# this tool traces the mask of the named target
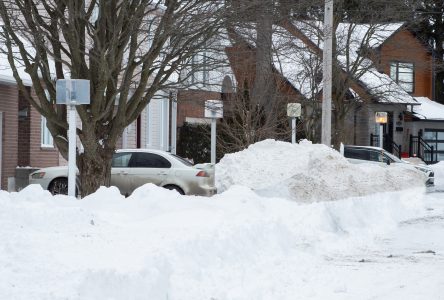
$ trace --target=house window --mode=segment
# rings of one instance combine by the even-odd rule
[[[53,138],[48,128],[47,127],[47,123],[46,118],[42,116],[41,119],[41,146],[44,147],[53,147]]]
[[[444,130],[430,129],[425,129],[425,131],[423,137],[426,143],[427,143],[434,148],[434,155],[433,160],[437,160],[439,161],[444,160]],[[425,152],[429,152],[431,151],[427,151]],[[430,153],[426,153],[426,155],[428,154]]]
[[[390,77],[406,91],[409,93],[413,93],[414,89],[414,65],[413,63],[401,62],[391,62],[390,65]]]

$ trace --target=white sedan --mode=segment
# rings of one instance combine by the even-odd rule
[[[147,149],[124,149],[116,151],[113,156],[111,174],[111,185],[118,187],[122,194],[128,196],[137,188],[147,183],[152,183],[165,188],[175,190],[182,194],[191,195],[195,195],[210,196],[216,193],[214,177],[214,165],[210,164],[203,164],[193,165],[188,161],[176,155],[164,151]],[[29,180],[31,184],[40,184],[44,189],[48,189],[52,194],[67,194],[67,188],[68,166],[59,166],[40,169],[30,174]]]

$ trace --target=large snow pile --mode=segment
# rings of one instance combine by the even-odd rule
[[[394,164],[387,166],[380,164],[365,163],[361,164],[351,164],[336,151],[326,146],[305,141],[295,144],[270,140],[266,140],[250,146],[246,150],[224,156],[216,167],[216,184],[219,192],[223,191],[234,185],[248,186],[263,196],[278,196],[304,202],[341,199],[352,196],[368,195],[376,192],[403,190],[407,188],[424,186],[425,175],[407,164]]]
[[[369,247],[379,239],[375,237],[396,228],[397,224],[423,212],[422,190],[379,194],[375,196],[309,204],[301,204],[283,199],[262,197],[245,187],[232,187],[225,192],[210,198],[181,196],[175,192],[148,185],[141,187],[130,197],[125,199],[115,188],[104,188],[79,202],[66,196],[53,196],[34,184],[17,193],[0,192],[0,299],[105,299],[204,300],[287,299],[355,299],[381,295],[381,290],[395,289],[399,299],[405,299],[418,284],[432,284],[441,278],[431,265],[427,265],[428,278],[415,271],[397,273],[395,280],[383,280],[383,274],[394,273],[388,269],[363,268],[358,277],[355,268],[350,279],[338,278],[338,266],[330,262],[333,257],[351,257],[357,249]],[[438,291],[433,285],[421,293],[425,300]],[[398,287],[414,280],[414,284],[399,290]],[[305,160],[312,161],[311,152],[307,151]],[[350,271],[341,269],[350,276]]]

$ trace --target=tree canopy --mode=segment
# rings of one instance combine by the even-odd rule
[[[85,151],[77,154],[83,195],[93,192],[100,186],[109,184],[110,172],[110,158],[124,129],[135,120],[158,91],[165,91],[186,81],[188,74],[179,76],[181,70],[189,64],[192,57],[216,34],[223,24],[223,6],[219,1],[193,0],[186,1],[172,0],[85,1],[71,0],[0,0],[0,16],[3,21],[0,37],[2,45],[1,50],[6,53],[21,93],[47,120],[47,125],[61,154],[67,158],[67,132],[66,107],[55,104],[56,96],[55,79],[69,78],[90,79],[92,104],[76,107],[84,127],[76,130]],[[31,77],[33,92],[29,90],[23,81],[21,67]]]

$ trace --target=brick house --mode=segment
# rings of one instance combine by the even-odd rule
[[[0,172],[1,190],[20,188],[27,184],[17,181],[26,181],[29,170],[52,166],[63,165],[67,163],[61,156],[59,152],[55,147],[50,133],[46,126],[46,121],[20,94],[6,57],[0,55],[0,121],[2,125],[0,133],[1,137]],[[171,151],[174,147],[172,139],[171,119],[173,109],[177,114],[179,128],[185,121],[194,122],[203,121],[204,100],[215,99],[221,99],[221,92],[217,92],[218,87],[208,85],[178,90],[178,105],[174,103],[171,91],[159,91],[135,121],[125,129],[121,138],[117,144],[117,148],[150,148]],[[32,92],[32,83],[29,77],[23,70],[19,69],[22,79]],[[19,169],[24,172],[21,176],[17,174]],[[216,80],[221,85],[223,80]],[[15,188],[13,178],[17,184]]]
[[[386,111],[389,116],[389,122],[384,128],[386,148],[398,154],[428,156],[429,160],[444,160],[444,106],[434,102],[433,75],[434,64],[433,53],[408,28],[401,24],[390,24],[371,45],[367,55],[374,65],[364,76],[354,81],[350,94],[367,101],[364,105],[357,105],[347,118],[351,129],[345,143],[364,145],[371,145],[378,132],[374,119],[375,111]],[[203,116],[205,99],[226,100],[236,87],[241,86],[248,80],[250,84],[254,78],[254,46],[249,38],[244,34],[230,35],[229,42],[223,45],[227,66],[217,70],[202,70],[195,78],[196,82],[177,90],[177,98],[173,97],[170,91],[160,91],[136,121],[125,130],[117,148],[154,148],[168,151],[175,150],[175,145],[172,136],[172,117],[177,116],[177,129],[185,123],[205,123]],[[52,145],[51,137],[45,126],[45,120],[20,96],[11,73],[5,64],[0,70],[0,83],[1,159],[1,188],[6,189],[8,185],[8,178],[14,177],[17,166],[37,168],[64,164],[58,152]],[[302,102],[306,105],[319,102],[322,88],[316,74],[322,60],[322,42],[298,23],[279,26],[278,35],[273,37],[273,42],[285,54],[277,59],[275,53],[273,69],[279,92],[289,102]],[[390,86],[389,90],[382,93],[377,89],[382,86]],[[307,60],[312,70],[307,70],[307,65],[301,64],[301,60]],[[434,157],[430,156],[432,145]],[[4,57],[0,62],[6,64]],[[27,84],[31,86],[29,78]]]
[[[434,96],[433,78],[435,61],[431,49],[419,40],[409,28],[403,24],[377,24],[373,26],[364,24],[340,24],[336,32],[338,56],[338,62],[342,67],[342,74],[335,75],[349,78],[351,82],[348,97],[349,101],[355,101],[354,108],[346,114],[347,133],[343,142],[347,144],[368,145],[376,145],[380,126],[375,121],[375,112],[388,112],[388,122],[384,127],[384,148],[400,156],[419,156],[428,162],[444,160],[444,117],[437,112],[444,113],[444,106],[431,100]],[[285,91],[292,101],[299,102],[309,99],[313,103],[321,100],[322,82],[316,78],[322,75],[322,41],[320,37],[322,23],[284,22],[278,26],[274,26],[273,37],[273,46],[276,50],[273,54],[273,68],[286,79],[283,83],[293,88]],[[234,30],[233,45],[226,50],[239,85],[246,76],[254,75],[254,64],[248,63],[254,55],[254,32],[247,32],[240,30]],[[347,66],[355,63],[356,67],[366,71],[358,77],[347,71]],[[426,109],[431,102],[434,110]],[[348,37],[347,44],[343,41]]]
[[[392,33],[388,34],[380,43],[372,48],[370,56],[380,74],[387,75],[406,92],[413,98],[415,102],[402,96],[405,105],[396,102],[399,98],[389,104],[368,106],[366,111],[360,112],[357,116],[367,120],[367,128],[367,132],[363,131],[358,143],[364,145],[375,144],[374,140],[366,138],[366,134],[375,137],[377,133],[374,117],[375,111],[384,111],[388,113],[388,122],[384,127],[384,148],[398,155],[406,157],[411,156],[418,156],[427,162],[444,160],[444,144],[440,142],[441,136],[440,132],[444,132],[444,105],[434,102],[435,97],[434,84],[434,71],[436,62],[433,56],[433,52],[427,44],[420,40],[407,25],[396,25]]]
[[[11,186],[14,181],[10,180],[16,176],[16,171],[17,167],[35,167],[39,168],[57,165],[59,162],[59,154],[52,144],[52,139],[45,125],[45,121],[37,111],[20,95],[14,79],[7,68],[2,68],[0,72],[0,132],[1,136],[0,159],[1,171],[0,175],[1,181],[1,189],[8,189],[8,178]],[[29,78],[23,81],[31,88]]]

